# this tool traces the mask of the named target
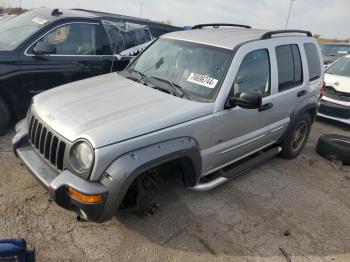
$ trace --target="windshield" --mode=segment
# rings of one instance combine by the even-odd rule
[[[350,77],[350,57],[344,57],[327,69],[326,72],[328,74],[332,74],[342,76]]]
[[[350,45],[335,45],[331,44],[333,45],[321,45],[322,54],[325,56],[332,56],[341,57],[345,55],[350,54]]]
[[[15,49],[18,45],[25,41],[29,36],[36,32],[44,26],[49,21],[42,17],[34,11],[30,11],[15,17],[10,20],[6,21],[5,23],[1,24],[0,31],[0,49],[4,49],[11,50]]]
[[[193,98],[201,101],[206,100],[209,102],[214,101],[220,85],[229,64],[233,51],[221,48],[183,41],[160,38],[153,44],[129,66],[124,70],[130,74],[135,72],[149,78],[161,79],[183,90]]]

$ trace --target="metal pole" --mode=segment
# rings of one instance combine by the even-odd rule
[[[21,10],[22,8],[22,0],[20,0],[20,6],[19,6]]]
[[[290,17],[293,3],[295,0],[291,0],[291,2],[289,10],[287,19],[285,29],[287,29]]]
[[[140,3],[140,16],[142,19],[143,11],[143,3]]]

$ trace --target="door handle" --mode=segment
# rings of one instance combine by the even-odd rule
[[[301,90],[303,91],[298,92],[297,97],[301,97],[307,94],[307,91],[305,90]]]
[[[273,108],[273,104],[272,103],[268,103],[263,105],[259,108],[259,112],[266,111],[272,108]]]

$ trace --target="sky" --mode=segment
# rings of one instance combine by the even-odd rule
[[[15,7],[22,1],[22,8],[29,8],[50,7],[55,8],[81,8],[133,16],[140,16],[142,2],[142,17],[160,21],[164,21],[170,19],[174,25],[192,25],[202,23],[213,23],[218,22],[239,23],[248,24],[255,28],[272,29],[284,29],[285,27],[291,0],[182,0],[71,0],[0,0],[0,5]],[[319,34],[323,37],[343,39],[350,39],[350,0],[294,0],[288,29],[299,29],[310,30],[315,34]]]

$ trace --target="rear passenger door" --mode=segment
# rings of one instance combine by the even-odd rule
[[[290,119],[291,114],[301,101],[302,101],[310,94],[303,68],[305,68],[305,57],[301,51],[303,50],[303,46],[297,43],[294,44],[285,44],[275,45],[275,49],[277,77],[277,85],[275,105],[279,110],[280,117],[286,119]]]

